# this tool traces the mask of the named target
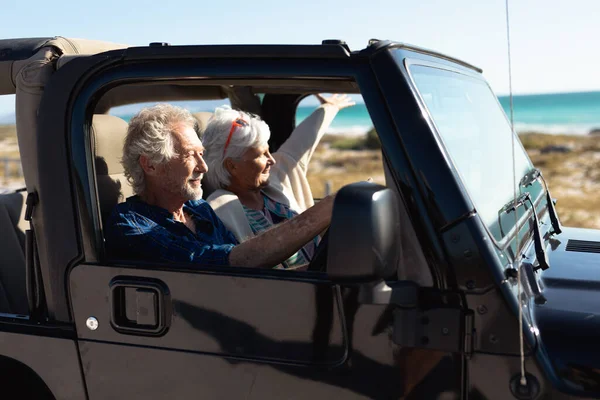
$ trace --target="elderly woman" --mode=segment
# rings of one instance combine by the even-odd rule
[[[334,95],[328,98],[316,95],[322,104],[295,129],[287,140],[276,153],[270,154],[268,143],[270,132],[268,125],[257,117],[228,107],[218,107],[207,125],[202,140],[206,149],[205,156],[208,168],[205,178],[207,186],[213,190],[207,200],[229,230],[242,242],[260,232],[303,212],[314,204],[312,193],[306,177],[308,164],[317,145],[339,110],[354,105],[348,96]],[[294,268],[310,262],[320,238],[316,237],[277,268]]]

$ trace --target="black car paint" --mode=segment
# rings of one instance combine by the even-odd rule
[[[15,325],[24,325],[22,324],[11,324],[7,327],[3,322],[0,326],[0,354],[25,365],[45,383],[48,388],[57,399],[71,399],[76,400],[85,399],[87,395],[79,357],[79,349],[72,333],[70,338],[63,338],[64,333],[48,332],[49,328],[21,327],[25,329],[15,329]],[[14,382],[7,382],[3,379],[4,373],[0,377],[4,391]],[[10,397],[23,398],[19,394],[19,388],[13,388]],[[2,398],[8,398],[9,394],[5,392]],[[46,334],[52,336],[44,336],[44,330]],[[29,330],[30,333],[22,333]]]
[[[277,274],[234,276],[220,271],[156,270],[143,266],[105,266],[98,262],[102,259],[92,160],[87,129],[91,115],[90,106],[109,85],[130,80],[148,80],[191,72],[219,76],[286,76],[287,75],[348,76],[356,78],[382,142],[386,159],[406,205],[439,287],[465,291],[464,300],[472,308],[483,304],[513,322],[512,326],[495,327],[482,316],[475,326],[487,333],[500,329],[511,344],[498,351],[486,349],[480,341],[468,361],[462,354],[446,356],[412,395],[414,398],[429,398],[447,388],[465,399],[468,393],[483,398],[497,395],[497,385],[508,387],[508,379],[518,370],[514,342],[518,337],[514,319],[517,301],[514,293],[502,283],[502,266],[498,263],[498,250],[485,241],[485,230],[477,224],[473,207],[445,158],[410,84],[406,70],[393,62],[390,44],[351,56],[337,49],[322,62],[322,53],[309,60],[285,58],[286,47],[279,55],[265,51],[256,60],[249,51],[233,65],[225,51],[215,60],[215,52],[202,55],[199,47],[169,52],[168,48],[108,52],[97,56],[75,59],[56,73],[40,105],[39,136],[40,175],[48,178],[33,183],[41,202],[33,211],[50,320],[76,325],[78,339],[52,339],[61,343],[78,344],[85,379],[71,382],[72,392],[80,394],[86,383],[89,398],[143,396],[163,397],[176,393],[179,397],[204,396],[217,398],[244,395],[262,398],[274,390],[274,399],[296,394],[301,397],[338,396],[399,397],[403,389],[397,379],[403,375],[399,366],[403,351],[384,333],[372,334],[376,321],[385,313],[381,305],[356,304],[351,291],[326,280],[279,277]],[[576,257],[557,248],[550,252],[550,270],[536,273],[544,284],[546,304],[533,307],[525,322],[536,325],[540,333],[526,332],[531,357],[526,362],[539,379],[543,379],[539,365],[555,388],[578,395],[597,395],[593,342],[588,329],[596,329],[594,318],[578,319],[577,308],[563,306],[566,297],[579,295],[582,287],[591,308],[586,318],[600,308],[593,297],[595,284],[589,268],[594,268],[594,254]],[[172,292],[175,314],[169,335],[176,334],[180,339],[115,334],[110,327],[108,291],[112,279],[121,276],[160,277],[168,286],[183,287]],[[318,333],[262,332],[272,317],[248,308],[246,316],[228,315],[241,305],[235,298],[208,298],[211,308],[192,295],[204,283],[202,276],[219,283],[209,288],[217,294],[259,282],[270,290],[252,293],[268,307],[274,307],[281,316],[284,304],[271,305],[273,294],[281,293],[277,285],[288,281],[314,308],[305,321]],[[451,60],[397,46],[404,56],[470,69]],[[587,329],[588,339],[574,345],[577,333],[560,323],[559,314],[573,317],[580,329]],[[477,366],[495,361],[505,367],[500,377],[478,376]],[[461,269],[467,252],[456,252],[455,228],[461,231],[460,236],[472,251],[465,269]],[[338,305],[333,324],[321,325],[317,311]],[[92,314],[100,315],[100,329],[92,332],[85,327],[85,319]],[[33,346],[60,346],[44,337],[32,336]],[[79,366],[78,355],[66,353],[65,364],[72,369]],[[44,371],[53,358],[48,356],[40,358],[34,370]],[[252,340],[227,336],[225,330],[245,332]],[[281,318],[298,324],[303,315],[283,315]],[[574,261],[583,263],[569,279],[569,267]],[[542,382],[547,394],[554,398],[562,397]],[[566,229],[557,239],[561,241],[573,232]],[[566,348],[562,338],[570,334],[573,338]],[[333,339],[322,332],[339,332]],[[326,355],[317,364],[313,356]],[[492,293],[487,290],[493,282],[496,288]],[[185,287],[195,281],[199,287]],[[218,307],[231,307],[226,313]],[[19,333],[18,324],[11,325]]]
[[[582,389],[594,396],[600,397],[600,344],[598,340],[600,333],[600,277],[598,270],[600,263],[600,253],[593,251],[600,246],[600,232],[588,229],[563,228],[563,233],[550,240],[549,257],[551,268],[538,274],[544,295],[547,300],[544,304],[534,305],[532,312],[543,350],[552,366],[561,380],[563,390],[578,394]],[[585,241],[593,248],[567,250],[567,244],[573,241]]]
[[[387,307],[357,303],[355,291],[340,288],[332,283],[321,280],[302,282],[293,277],[274,279],[256,278],[251,271],[235,275],[207,274],[200,270],[188,273],[165,270],[157,271],[112,267],[82,265],[73,269],[70,277],[75,319],[90,398],[116,397],[126,394],[127,398],[147,398],[156,394],[156,387],[146,382],[170,382],[169,388],[161,388],[172,397],[187,397],[194,391],[208,398],[296,398],[340,396],[346,398],[398,398],[404,394],[403,381],[399,369],[402,360],[399,347],[393,344],[386,330],[373,334],[374,327]],[[168,287],[173,306],[171,324],[167,333],[159,337],[118,334],[112,327],[106,289],[115,275],[160,279]],[[118,377],[113,360],[117,358],[135,370],[133,380],[130,376]],[[101,323],[97,330],[91,332],[85,325],[85,320],[92,314]],[[269,382],[277,382],[275,391]],[[111,385],[103,384],[110,378]],[[445,389],[459,389],[451,386]]]

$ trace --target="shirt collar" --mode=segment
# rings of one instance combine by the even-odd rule
[[[173,214],[166,209],[162,207],[155,205],[150,204],[142,200],[139,195],[134,195],[125,200],[135,209],[144,209],[155,214],[156,216],[164,218],[170,220],[174,220]],[[199,199],[201,200],[190,200],[184,203],[183,207],[184,211],[196,217],[201,217],[194,207],[200,205],[205,200]]]

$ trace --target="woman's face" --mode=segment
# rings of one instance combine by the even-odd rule
[[[241,189],[250,190],[262,189],[267,186],[269,182],[270,170],[271,166],[276,163],[270,152],[268,145],[264,146],[249,148],[240,159],[231,161],[231,167],[229,171],[231,175],[231,186],[237,187]]]

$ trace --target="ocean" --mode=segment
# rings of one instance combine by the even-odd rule
[[[580,135],[587,134],[593,129],[600,129],[600,91],[588,92],[528,95],[517,95],[513,96],[515,130],[519,133],[529,131],[557,134],[571,134]],[[340,111],[327,131],[334,134],[360,135],[368,131],[372,126],[370,118],[366,108],[359,98],[356,105]],[[310,105],[300,104],[297,111],[297,122],[304,120],[316,107],[314,102]],[[181,105],[193,111],[211,111],[207,103],[187,103]],[[111,112],[111,114],[120,116],[126,120],[130,119],[134,111],[128,106],[120,112]],[[500,96],[499,100],[506,114],[510,119],[509,96]],[[220,100],[219,105],[224,102]]]
[[[532,131],[556,134],[587,134],[594,129],[600,129],[600,92],[590,92],[526,95],[513,96],[514,122],[516,132]],[[509,96],[503,96],[499,98],[506,114],[510,119]]]
[[[600,129],[600,92],[581,92],[577,93],[542,94],[536,95],[519,95],[513,96],[514,121],[515,129],[519,133],[531,131],[555,134],[573,134],[578,135],[587,134],[593,129]],[[368,113],[364,104],[358,104],[350,108],[341,110],[334,120],[330,129],[331,133],[362,134],[372,127]],[[499,101],[510,120],[510,102],[508,96],[500,96]],[[302,119],[309,115],[315,107],[298,107],[297,118]]]

